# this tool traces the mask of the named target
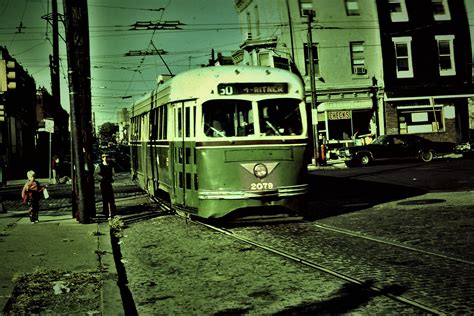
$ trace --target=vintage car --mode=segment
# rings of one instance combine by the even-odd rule
[[[454,152],[458,154],[462,154],[464,158],[465,157],[474,157],[474,140],[469,140],[469,141],[458,143],[454,148]]]
[[[416,135],[406,134],[401,134],[397,135],[383,135],[378,137],[371,143],[366,145],[343,147],[339,148],[338,153],[338,157],[343,160],[347,166],[365,166],[377,161],[390,160],[395,160],[418,159],[425,162],[430,162],[434,157],[446,154],[453,153],[455,144],[448,142],[435,142]]]

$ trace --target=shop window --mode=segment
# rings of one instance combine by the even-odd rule
[[[433,12],[434,20],[439,21],[445,20],[449,20],[451,19],[450,12],[447,0],[432,0],[432,8]]]
[[[366,136],[371,134],[370,127],[373,116],[372,110],[340,110],[336,111],[327,111],[327,128],[329,136],[329,139],[336,140],[355,140],[358,138],[363,138]],[[318,126],[319,130],[325,126]]]
[[[314,73],[316,77],[319,77],[320,75],[319,59],[318,52],[318,47],[316,43],[313,43],[312,48],[313,65],[314,69]],[[305,67],[305,74],[307,77],[310,73],[309,49],[308,43],[304,43],[304,47]]]
[[[407,8],[406,7],[405,0],[389,0],[389,6],[391,21],[394,22],[407,22],[408,20]]]
[[[349,16],[356,16],[360,15],[359,3],[358,0],[345,0],[345,2],[346,14]]]
[[[419,107],[412,109],[398,109],[398,116],[399,130],[401,134],[428,133],[443,131],[445,130],[445,126],[442,108],[442,106],[429,106],[425,107]]]
[[[396,68],[396,72],[397,78],[412,78],[414,74],[413,73],[413,67],[411,47],[411,37],[393,37],[392,40],[394,44],[395,56]]]
[[[328,125],[329,135],[331,139],[342,140],[350,140],[353,134],[352,131],[352,122],[351,118],[342,118],[346,115],[331,114],[331,112],[328,112]],[[344,112],[342,111],[333,111],[336,112]],[[349,111],[343,111],[346,112],[351,112]]]
[[[454,35],[439,35],[434,37],[436,38],[438,49],[439,66],[440,76],[446,76],[455,75],[456,73],[454,65],[454,46],[453,48]]]

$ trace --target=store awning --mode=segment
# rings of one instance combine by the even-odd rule
[[[323,102],[317,106],[318,112],[328,111],[351,110],[357,110],[370,109],[373,107],[372,100],[356,100],[358,101],[352,100],[353,101],[347,100],[343,100],[339,101],[333,101]]]

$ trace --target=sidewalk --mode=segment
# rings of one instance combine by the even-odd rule
[[[0,267],[0,305],[2,312],[12,311],[12,304],[20,305],[18,294],[19,284],[25,286],[31,291],[41,285],[52,302],[58,301],[60,306],[54,306],[47,313],[62,313],[123,314],[120,292],[117,283],[117,275],[112,250],[109,225],[105,217],[100,216],[91,224],[81,224],[72,217],[70,198],[70,185],[52,185],[48,187],[51,198],[40,202],[39,223],[31,224],[28,215],[28,206],[20,204],[20,193],[24,180],[9,182],[7,186],[0,189],[0,202],[3,206],[0,215],[0,252],[2,256]],[[12,281],[24,274],[28,277],[18,282]],[[40,183],[47,184],[49,179],[39,179]],[[34,296],[30,302],[25,305],[34,304]]]

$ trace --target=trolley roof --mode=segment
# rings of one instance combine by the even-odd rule
[[[227,66],[219,66],[198,68],[181,73],[163,83],[160,83],[156,89],[140,100],[134,103],[134,107],[142,107],[148,101],[153,93],[158,101],[158,105],[181,100],[200,99],[205,99],[221,97],[218,90],[218,85],[222,83],[288,83],[288,92],[285,97],[303,98],[304,94],[304,89],[300,78],[296,75],[286,70],[276,68],[251,66],[225,65]],[[230,98],[236,98],[236,95],[231,95]]]

